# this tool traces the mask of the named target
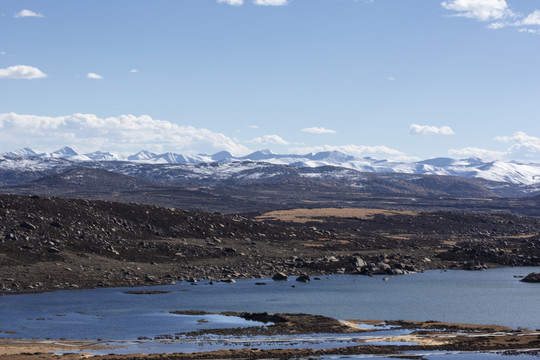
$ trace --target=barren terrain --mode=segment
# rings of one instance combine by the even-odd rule
[[[271,276],[280,271],[288,275],[342,273],[398,275],[438,268],[479,270],[495,266],[540,266],[539,219],[503,214],[495,215],[458,212],[419,212],[364,209],[299,209],[282,212],[260,213],[248,215],[226,215],[135,204],[28,196],[2,195],[0,199],[0,290],[5,294],[29,291],[165,284],[188,278],[225,279]]]

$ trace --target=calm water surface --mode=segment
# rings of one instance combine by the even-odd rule
[[[144,295],[125,294],[124,291],[138,289],[116,288],[57,292],[0,297],[0,338],[48,338],[133,340],[143,336],[150,337],[206,328],[249,326],[249,322],[240,319],[216,315],[194,316],[171,315],[168,311],[193,309],[211,312],[231,311],[268,312],[298,312],[324,315],[340,319],[429,320],[485,324],[496,324],[533,329],[540,329],[540,284],[521,283],[514,276],[540,271],[540,267],[530,268],[503,268],[479,272],[457,271],[429,271],[424,273],[393,277],[384,282],[382,276],[371,277],[348,275],[327,276],[310,283],[298,283],[292,278],[287,282],[275,282],[271,280],[241,280],[234,284],[218,283],[210,286],[206,280],[195,286],[183,282],[175,285],[139,289],[170,291],[166,294]],[[268,285],[254,285],[262,281]]]

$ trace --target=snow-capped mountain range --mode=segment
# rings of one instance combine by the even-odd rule
[[[329,166],[355,170],[359,172],[396,173],[426,175],[439,175],[456,176],[466,178],[476,178],[519,185],[540,185],[540,163],[522,163],[514,161],[485,161],[478,158],[459,159],[445,158],[436,158],[413,162],[402,162],[376,159],[369,157],[356,157],[337,151],[330,151],[300,155],[296,154],[275,154],[268,150],[257,151],[246,156],[238,157],[224,151],[212,155],[202,154],[189,155],[169,152],[160,154],[143,150],[133,155],[123,156],[109,152],[98,151],[81,155],[70,147],[64,147],[56,151],[48,153],[40,153],[30,148],[26,148],[0,154],[0,169],[28,168],[30,170],[36,166],[42,168],[47,166],[53,159],[66,160],[72,163],[80,163],[83,167],[93,162],[120,162],[146,164],[190,165],[205,164],[217,164],[216,175],[221,169],[230,172],[236,168],[243,171],[252,164],[253,168],[263,163],[278,165],[286,165],[299,168],[313,168]]]

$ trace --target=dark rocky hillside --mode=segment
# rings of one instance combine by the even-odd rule
[[[121,191],[132,190],[147,187],[154,187],[160,184],[147,180],[141,179],[100,169],[80,168],[74,168],[59,174],[50,175],[31,182],[29,185],[37,189],[42,189],[46,190],[55,188],[63,191],[67,193],[85,191],[89,192],[108,191]]]
[[[436,268],[482,269],[488,266],[515,265],[540,265],[540,220],[510,215],[487,215],[458,212],[440,212],[432,213],[391,211],[371,209],[373,216],[334,215],[330,212],[303,223],[277,219],[265,221],[257,220],[255,216],[225,215],[137,204],[30,196],[0,195],[0,290],[13,291],[111,286],[156,285],[193,277],[230,280],[236,278],[270,276],[279,271],[289,275],[339,273],[380,274],[396,275]],[[306,209],[297,209],[298,214],[306,213]],[[351,209],[353,213],[364,209]]]
[[[169,185],[100,169],[84,168],[74,168],[61,173],[50,175],[20,185],[4,188],[4,193],[47,196],[56,196],[60,197],[128,202],[165,206],[172,206],[185,209],[196,209],[210,211],[222,211],[224,207],[239,210],[233,212],[241,212],[241,209],[249,206],[246,202],[226,196],[213,195],[207,192],[189,188]]]
[[[481,184],[476,180],[467,179],[450,176],[437,176],[429,175],[417,176],[402,174],[394,174],[390,175],[382,174],[366,174],[366,180],[361,183],[363,189],[366,193],[379,194],[388,194],[427,197],[441,197],[439,196],[470,198],[496,198],[498,195]]]
[[[255,169],[247,169],[239,178],[227,179],[196,177],[187,173],[181,176],[176,173],[184,168],[143,164],[136,167],[130,163],[129,169],[121,168],[115,170],[127,172],[131,175],[97,168],[74,168],[17,185],[0,187],[0,193],[20,194],[106,200],[121,202],[129,202],[212,212],[237,213],[312,206],[323,207],[370,207],[434,211],[439,210],[482,212],[506,212],[530,216],[540,216],[540,198],[526,198],[514,199],[499,196],[476,180],[444,176],[363,173],[362,180],[352,180],[346,176],[353,170],[333,170],[344,172],[342,177],[336,178],[329,166],[311,169],[282,166],[263,167],[261,171],[269,173],[262,177]],[[198,167],[212,167],[212,164],[205,164]],[[33,176],[44,175],[36,171]],[[12,176],[22,175],[16,172]]]

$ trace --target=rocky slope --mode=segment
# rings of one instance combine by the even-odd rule
[[[337,273],[386,274],[402,274],[433,268],[466,268],[475,269],[500,265],[540,265],[539,220],[509,215],[472,215],[465,213],[421,213],[399,212],[390,214],[381,212],[367,218],[326,216],[303,223],[288,222],[278,219],[263,221],[244,216],[188,211],[147,205],[27,196],[0,195],[0,289],[6,291],[41,290],[112,286],[155,285],[194,277],[218,279],[270,276],[279,271],[289,275]]]

